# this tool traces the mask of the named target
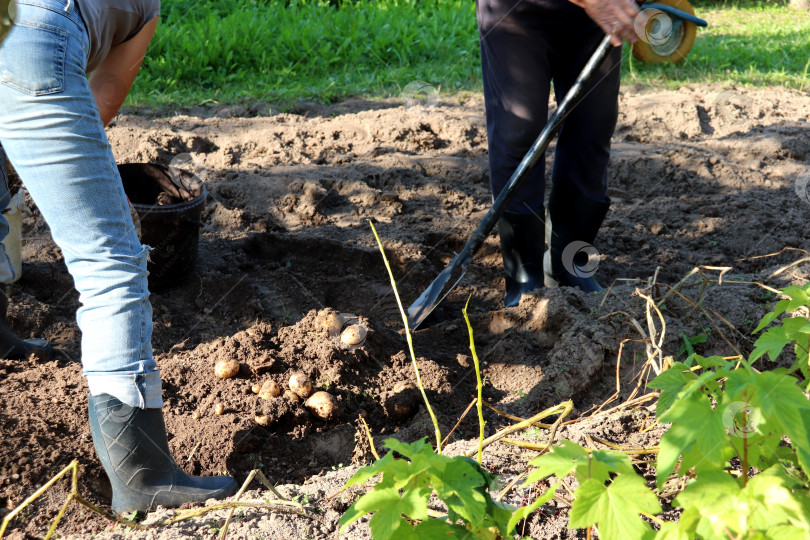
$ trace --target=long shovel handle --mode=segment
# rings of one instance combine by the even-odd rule
[[[410,329],[415,329],[435,308],[458,283],[464,275],[467,265],[479,250],[519,188],[527,178],[527,174],[541,157],[566,117],[582,98],[587,85],[613,48],[609,36],[605,36],[562,101],[557,108],[494,202],[461,251],[412,305],[408,308]]]

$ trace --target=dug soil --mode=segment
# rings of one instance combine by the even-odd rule
[[[173,454],[186,472],[204,475],[227,473],[242,481],[255,468],[310,509],[308,517],[242,509],[231,527],[231,538],[337,538],[337,519],[359,491],[336,494],[354,470],[372,459],[364,418],[380,451],[386,438],[435,440],[433,426],[413,386],[415,376],[392,287],[368,222],[376,224],[406,308],[426,288],[464,244],[490,206],[484,105],[480,95],[461,95],[431,105],[354,100],[327,107],[305,103],[283,114],[262,103],[244,107],[125,111],[108,131],[119,162],[184,163],[206,181],[210,195],[203,215],[196,271],[178,288],[152,294],[155,355],[163,377],[164,410]],[[525,297],[518,308],[502,309],[503,278],[497,234],[490,235],[460,284],[413,335],[421,376],[444,436],[448,434],[476,395],[476,378],[462,309],[467,299],[484,382],[483,398],[503,414],[485,409],[487,436],[515,421],[570,399],[575,408],[556,437],[601,447],[597,439],[630,446],[653,446],[661,431],[646,431],[654,400],[610,410],[630,397],[644,396],[644,385],[664,356],[683,357],[686,336],[702,354],[734,355],[752,350],[752,330],[777,297],[759,284],[777,288],[808,281],[810,194],[809,96],[782,89],[757,90],[696,86],[673,91],[624,88],[609,173],[611,209],[597,239],[599,280],[612,287],[607,293],[588,295],[573,289],[544,289]],[[94,453],[87,422],[87,391],[80,364],[80,333],[74,321],[79,297],[45,223],[32,204],[33,214],[24,221],[23,277],[10,288],[9,323],[19,335],[49,338],[59,352],[53,362],[0,360],[0,518],[75,459],[80,463],[79,489],[92,502],[109,505],[110,487]],[[126,531],[74,504],[59,528],[61,535],[142,538],[215,537],[223,523],[223,511],[151,533]],[[288,396],[262,400],[251,387],[273,381],[284,388],[293,372],[302,372],[337,401],[334,417],[324,421]],[[11,538],[42,537],[70,488],[62,479],[11,523]],[[584,538],[584,531],[568,531],[564,497],[542,508],[521,525],[522,534],[535,538]],[[484,465],[507,481],[522,473],[534,452],[499,442],[484,450]],[[479,424],[473,409],[448,438],[450,454],[473,450]],[[368,334],[360,346],[348,347],[339,338],[344,323],[359,323]],[[213,364],[222,358],[239,360],[242,369],[234,379],[216,379]],[[517,486],[503,499],[516,505],[529,503],[538,491]],[[536,428],[510,436],[543,443],[548,432]],[[366,521],[343,532],[344,538],[369,538]],[[675,294],[665,295],[696,267],[708,267],[686,279]],[[250,496],[271,496],[252,483]],[[665,326],[650,306],[657,301]]]

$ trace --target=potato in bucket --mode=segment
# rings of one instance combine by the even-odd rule
[[[141,163],[131,163],[118,166],[126,194],[139,217],[142,231],[142,243],[152,247],[148,264],[150,289],[157,291],[180,285],[192,272],[196,261],[202,213],[207,195],[206,187],[193,173],[160,165]]]

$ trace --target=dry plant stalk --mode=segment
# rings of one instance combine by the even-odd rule
[[[364,427],[365,433],[369,441],[370,450],[375,459],[379,461],[380,457],[375,446],[374,440],[368,425],[362,415],[360,418],[362,422]]]
[[[254,478],[258,477],[261,483],[271,491],[280,501],[290,502],[280,494],[261,471],[257,469],[253,469],[237,493],[234,497],[234,502],[238,501]],[[227,532],[234,513],[236,509],[235,505],[231,509],[223,526],[220,538],[223,540],[227,537]]]
[[[443,446],[446,446],[448,442],[450,437],[458,427],[463,420],[472,408],[478,402],[478,398],[474,398],[466,408],[459,418],[455,425],[445,437],[443,441]]]
[[[484,401],[483,404],[492,410],[497,414],[506,418],[508,418],[517,422],[523,422],[527,420],[527,419],[522,418],[511,415],[498,409],[488,402]],[[533,422],[532,425],[540,428],[547,429],[551,428],[552,424],[548,424],[539,422]]]
[[[89,502],[80,493],[78,489],[78,482],[79,470],[78,460],[74,460],[7,515],[0,524],[0,539],[2,539],[9,524],[16,516],[48,490],[59,480],[70,472],[71,476],[71,490],[64,503],[45,536],[44,540],[49,540],[53,535],[71,503],[75,501],[91,511],[113,522],[138,530],[147,530],[160,528],[201,516],[211,512],[225,509],[248,508],[262,508],[285,513],[293,513],[311,518],[300,503],[281,499],[270,502],[263,500],[227,501],[218,503],[207,507],[183,511],[160,522],[148,525],[144,525],[138,522],[122,518],[111,511],[104,509]],[[242,494],[251,480],[257,476],[271,491],[280,496],[259,470],[253,470],[240,490]]]
[[[485,448],[495,442],[502,439],[507,435],[527,428],[533,425],[538,421],[549,416],[555,415],[559,415],[556,421],[550,426],[550,433],[548,445],[550,446],[553,441],[556,430],[562,422],[573,410],[573,404],[571,400],[561,403],[545,410],[530,418],[503,429],[482,441],[480,445],[481,449]],[[466,456],[471,457],[474,452],[468,452]]]
[[[668,366],[661,347],[664,341],[666,333],[666,322],[658,307],[653,300],[638,289],[636,289],[635,294],[645,300],[646,304],[646,316],[649,335],[649,341],[646,346],[647,358],[657,376],[660,375]],[[651,308],[655,310],[661,325],[660,335],[657,331],[652,315]]]

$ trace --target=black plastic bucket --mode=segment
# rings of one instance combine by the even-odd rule
[[[141,242],[152,247],[148,264],[150,290],[157,291],[180,285],[193,271],[197,255],[202,214],[207,196],[205,185],[189,172],[152,164],[134,163],[118,165],[125,192],[140,218],[142,234]]]

